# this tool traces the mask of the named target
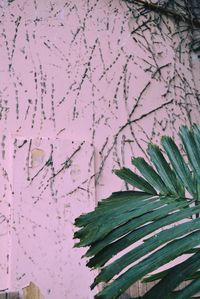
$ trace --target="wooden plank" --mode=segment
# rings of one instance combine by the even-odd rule
[[[30,282],[30,284],[26,287],[23,289],[23,299],[44,299],[44,297],[41,293],[39,288],[32,282]]]

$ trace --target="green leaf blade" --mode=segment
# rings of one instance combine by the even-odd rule
[[[187,222],[171,228],[163,231],[154,236],[149,239],[144,243],[138,246],[134,249],[130,251],[123,256],[118,259],[111,264],[105,267],[98,276],[97,279],[98,282],[103,281],[109,281],[113,277],[122,271],[125,266],[126,268],[129,264],[133,263],[142,257],[156,249],[162,245],[168,242],[170,242],[176,238],[179,238],[184,235],[190,232],[198,229],[200,225],[200,219],[195,219],[195,220]],[[168,246],[167,244],[166,247]]]
[[[193,170],[196,175],[198,181],[200,184],[200,152],[196,143],[195,140],[193,132],[189,130],[186,126],[182,126],[180,129],[180,136],[186,153],[191,166]]]
[[[107,214],[108,217],[114,213],[112,212],[116,212],[121,209],[121,212],[129,203],[131,204],[135,204],[136,209],[138,205],[138,203],[142,205],[143,203],[146,199],[151,199],[152,195],[148,193],[137,191],[125,191],[121,192],[116,192],[114,193],[109,197],[100,201],[94,211],[90,212],[89,213],[80,215],[79,217],[75,219],[75,225],[78,227],[82,227],[87,225],[91,223],[95,223],[99,218],[100,217],[104,216]],[[129,210],[129,205],[128,208]]]
[[[114,172],[115,174],[126,182],[139,189],[140,190],[150,194],[155,195],[157,194],[156,190],[143,178],[132,172],[130,169],[126,168],[123,168],[119,170],[114,170]]]
[[[131,268],[117,278],[95,297],[97,299],[111,299],[109,298],[115,299],[119,296],[135,282],[137,281],[147,274],[153,271],[184,253],[188,249],[200,245],[200,231],[197,231],[181,239],[174,241],[163,248],[157,251],[150,256],[146,258]],[[99,281],[95,281],[95,286],[97,282]]]
[[[181,187],[179,182],[178,182],[175,174],[172,170],[168,162],[167,162],[158,146],[154,144],[149,144],[148,147],[148,153],[150,157],[152,162],[157,170],[158,173],[162,179],[168,189],[169,193],[178,197],[184,196],[183,192],[183,188]]]
[[[103,239],[98,240],[98,242],[92,244],[86,255],[87,257],[92,256],[98,254],[102,250],[103,250],[117,239],[121,238],[124,235],[133,231],[137,229],[137,233],[136,233],[134,238],[135,242],[141,238],[142,238],[147,234],[152,232],[158,228],[175,222],[187,217],[189,217],[193,214],[200,211],[200,207],[195,207],[185,210],[181,209],[188,206],[187,202],[178,202],[176,201],[171,204],[151,212],[145,214],[130,221],[114,230]],[[145,223],[156,221],[153,225],[146,227],[146,234],[139,226],[145,225]],[[173,212],[180,209],[182,210],[177,216],[177,213],[172,213],[174,214],[168,215],[168,214]]]
[[[164,136],[161,140],[162,145],[173,167],[173,169],[190,194],[195,195],[196,195],[196,187],[190,170],[183,158],[179,150],[174,141],[170,137]]]
[[[108,220],[107,215],[103,216],[102,217],[102,222],[92,223],[89,224],[85,227],[78,231],[74,234],[75,238],[77,238],[82,239],[77,246],[87,246],[93,243],[99,239],[103,238],[110,232],[115,228],[123,224],[128,222],[130,220],[150,211],[158,208],[164,205],[164,203],[158,198],[145,202],[140,208],[136,209],[124,210],[125,211],[120,213],[116,213],[110,217],[109,222],[106,220]]]
[[[190,257],[185,261],[173,267],[169,271],[165,277],[156,285],[142,297],[145,299],[150,299],[154,298],[155,299],[166,298],[171,295],[172,295],[174,289],[179,286],[179,284],[185,280],[186,280],[189,275],[197,270],[200,266],[200,252],[199,252],[194,255]],[[187,288],[189,289],[185,288],[185,291],[180,291],[178,295],[177,293],[177,298],[184,298],[186,299],[196,293],[196,289],[191,290],[191,287]],[[199,281],[196,285],[198,287],[200,287]],[[189,297],[184,297],[187,295]]]
[[[169,225],[178,221],[182,220],[191,215],[195,213],[198,209],[194,209],[188,208],[172,214],[171,215],[165,214],[165,217],[144,226],[140,227],[119,239],[118,239],[105,247],[99,253],[94,256],[96,257],[91,258],[87,265],[89,267],[101,267],[110,259],[115,255],[129,246],[132,245],[139,240],[144,237],[147,237],[150,233],[154,232],[160,228],[164,227],[165,225]],[[171,209],[177,209],[177,207],[171,207],[175,204],[173,204],[166,207],[159,209],[160,214],[164,214],[162,210],[166,211],[167,212]],[[149,219],[145,220],[148,221]]]
[[[138,158],[134,158],[132,159],[132,163],[140,172],[147,181],[157,190],[163,195],[167,195],[169,191],[165,184],[161,178],[158,174],[143,158],[139,157]]]

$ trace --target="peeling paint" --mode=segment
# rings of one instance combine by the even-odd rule
[[[38,148],[36,148],[32,150],[31,153],[31,161],[29,167],[33,168],[36,167],[40,166],[43,162],[44,160],[45,154],[43,150]]]

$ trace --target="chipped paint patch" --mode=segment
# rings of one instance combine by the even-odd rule
[[[43,162],[45,157],[45,153],[44,150],[37,148],[33,148],[35,149],[31,150],[31,156],[30,167],[33,168],[40,166]]]

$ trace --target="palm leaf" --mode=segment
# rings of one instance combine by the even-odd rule
[[[139,157],[137,158],[132,159],[132,164],[136,166],[137,169],[141,172],[143,176],[161,195],[165,195],[169,193],[169,191],[167,187],[160,176],[158,174],[143,158]]]
[[[86,254],[87,257],[95,255],[101,251],[105,249],[113,248],[115,244],[119,244],[121,241],[124,242],[125,247],[127,237],[128,238],[133,238],[131,242],[135,242],[156,230],[165,226],[176,222],[182,219],[189,217],[198,212],[199,212],[200,208],[199,206],[185,210],[185,209],[181,210],[178,215],[174,212],[178,209],[188,205],[187,203],[176,202],[171,204],[155,210],[140,216],[115,229],[111,232],[104,238],[99,240],[92,244]],[[144,223],[151,223],[144,226]],[[120,238],[125,235],[125,239]],[[115,239],[117,243],[114,243]],[[107,255],[107,250],[105,252]]]
[[[161,139],[162,149],[153,144],[149,144],[147,152],[153,165],[148,164],[142,157],[132,159],[132,163],[140,173],[139,175],[126,168],[115,170],[115,174],[129,184],[133,186],[136,190],[113,193],[110,197],[101,201],[93,212],[82,215],[75,220],[75,224],[79,229],[74,236],[80,240],[76,247],[89,246],[85,255],[89,258],[87,266],[91,268],[102,268],[91,287],[93,288],[101,282],[107,282],[105,288],[94,298],[103,299],[116,299],[133,284],[139,280],[152,281],[159,279],[158,283],[141,298],[152,299],[191,298],[200,291],[200,252],[196,247],[200,245],[200,218],[196,217],[200,214],[200,149],[200,129],[196,124],[190,130],[184,126],[180,128],[180,135],[183,146],[181,152],[171,137],[165,136]],[[178,265],[174,265],[167,270],[151,275],[151,271],[159,271],[160,267],[184,254],[190,254],[188,258]],[[193,279],[188,286],[179,291],[174,290],[184,281]],[[184,197],[189,193],[189,198]]]
[[[190,170],[186,163],[185,162],[179,150],[174,141],[170,137],[164,136],[161,140],[162,145],[170,161],[174,171],[184,186],[191,195],[196,196],[196,186]]]
[[[143,178],[139,176],[134,173],[129,169],[125,168],[122,168],[122,169],[114,171],[117,176],[118,176],[126,182],[139,189],[147,193],[154,194],[156,195],[157,193],[155,189]]]
[[[154,287],[148,292],[145,294],[144,299],[148,299],[152,298],[157,299],[163,298],[166,296],[170,296],[173,292],[174,289],[182,282],[192,273],[196,271],[200,266],[200,252],[198,252],[188,259],[180,264],[172,268],[162,280]],[[185,294],[183,298],[187,298],[192,295],[196,294],[196,290],[195,289],[193,293],[189,287],[188,291],[185,290],[181,292],[177,296],[177,298],[181,298],[185,292]],[[199,284],[199,279],[195,280],[198,281],[198,286]],[[185,297],[186,293],[188,297]]]
[[[177,294],[176,298],[179,299],[186,299],[191,298],[191,296],[194,295],[199,292],[200,286],[200,279],[197,279],[190,283],[190,284]],[[195,299],[200,298],[195,296],[196,297],[192,297],[192,298],[197,298]]]
[[[173,241],[167,245],[163,248],[157,251],[134,266],[118,277],[109,285],[101,292],[95,297],[99,299],[104,299],[117,298],[127,289],[134,283],[139,280],[145,275],[155,270],[159,267],[167,263],[172,260],[181,255],[188,249],[199,244],[200,244],[200,230],[191,234],[186,237]],[[92,287],[93,287],[101,280],[97,277]],[[102,276],[101,281],[103,281]]]
[[[107,271],[107,272],[113,269],[113,271],[119,271],[121,263],[122,270],[124,266],[127,266],[131,263],[142,257],[146,254],[156,249],[163,244],[164,244],[172,239],[177,238],[185,234],[197,229],[200,225],[200,220],[198,218],[192,222],[190,221],[181,225],[167,229],[155,235],[133,250],[124,255],[119,259],[118,259],[110,265],[102,270],[102,274]],[[141,239],[141,234],[147,234],[147,230],[149,230],[149,233],[155,231],[161,227],[163,227],[163,221],[156,221],[137,230],[139,231],[134,231],[119,240],[114,243],[110,244],[109,248],[105,249],[93,258],[88,262],[89,267],[98,267],[102,266],[112,257],[113,253],[116,254],[122,250],[133,244],[137,241]],[[167,224],[170,224],[173,220],[176,221],[174,216],[171,215],[163,219],[167,220]],[[183,218],[177,215],[176,214],[176,218]],[[126,259],[129,264],[126,265]],[[161,222],[162,226],[158,223]],[[166,218],[172,218],[170,220]],[[118,274],[117,272],[113,275]],[[114,266],[117,265],[117,267]]]
[[[158,248],[165,243],[189,233],[190,232],[199,228],[200,219],[196,219],[195,223],[191,221],[172,228],[171,229],[167,229],[155,235],[142,244],[136,248],[125,254],[120,258],[115,261],[111,264],[105,267],[97,277],[96,282],[107,281],[111,280],[114,276],[122,271],[126,267],[143,257],[150,252],[151,252]],[[172,254],[172,253],[166,250],[167,247],[172,248],[171,243],[170,243],[158,251],[162,258],[162,263],[165,257],[164,253],[166,252],[166,258],[169,253]],[[180,254],[184,253],[187,245],[187,240],[190,236],[184,238],[177,241],[176,242],[181,244],[178,246],[185,246],[184,251]],[[152,256],[149,256],[145,262],[148,263],[148,259],[151,260]],[[162,265],[158,265],[158,259],[155,266],[158,267]],[[171,258],[172,259],[176,258],[176,256]],[[141,268],[143,264],[141,261]],[[198,236],[197,232],[195,236]],[[200,235],[200,230],[199,233]]]
[[[186,153],[191,167],[193,169],[195,176],[200,183],[200,151],[195,140],[194,134],[192,130],[189,130],[186,126],[182,126],[180,130],[180,136]],[[196,129],[196,133],[197,135],[197,131]]]
[[[178,197],[180,196],[184,196],[182,186],[178,180],[175,174],[166,160],[158,146],[153,144],[149,144],[148,149],[148,153],[150,157],[152,162],[157,170],[158,173],[166,185],[168,189],[168,193],[169,193]]]

